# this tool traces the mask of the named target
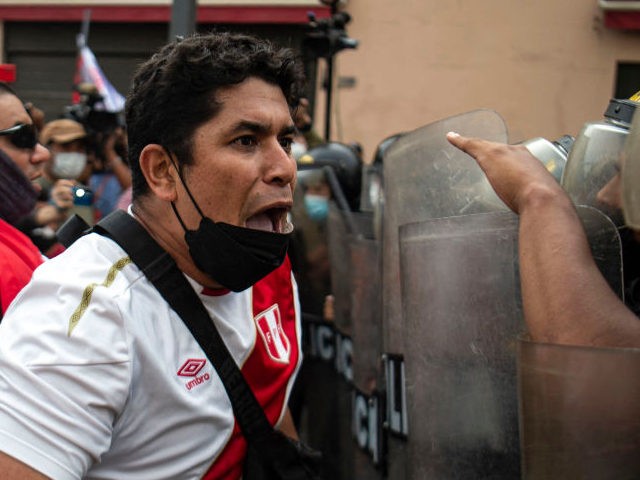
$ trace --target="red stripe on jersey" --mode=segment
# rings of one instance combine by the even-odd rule
[[[284,343],[288,343],[288,362],[274,359],[274,345],[269,343],[270,335],[263,335],[257,331],[254,348],[241,370],[244,376],[265,412],[270,423],[274,425],[286,407],[285,402],[287,387],[297,365],[299,357],[294,295],[291,278],[291,267],[288,257],[282,266],[255,284],[252,289],[253,317],[264,318],[263,312],[267,312],[269,325],[279,321],[278,328],[271,328],[274,335],[281,331],[286,338],[286,342],[279,342],[276,351],[282,351]],[[207,480],[221,479],[226,480],[235,480],[241,477],[246,448],[246,442],[236,422],[232,436],[225,448],[203,478]],[[276,304],[279,315],[271,314]]]

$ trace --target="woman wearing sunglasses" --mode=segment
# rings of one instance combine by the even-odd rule
[[[12,300],[30,279],[33,271],[44,260],[39,251],[28,238],[13,226],[22,217],[30,213],[35,204],[37,193],[32,183],[42,172],[44,164],[50,157],[49,151],[37,142],[37,132],[32,120],[19,98],[8,85],[0,82],[0,306],[0,315],[3,315]]]

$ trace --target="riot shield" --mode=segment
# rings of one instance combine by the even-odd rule
[[[353,387],[355,383],[359,390],[369,393],[375,388],[378,361],[381,353],[380,340],[380,269],[378,257],[378,242],[372,239],[372,213],[349,212],[349,218],[335,203],[331,202],[327,224],[327,241],[333,299],[333,319],[316,327],[318,349],[323,349],[319,356],[325,364],[313,366],[318,371],[323,370],[322,383],[316,381],[315,396],[309,401],[314,410],[308,409],[314,420],[314,426],[309,429],[309,438],[324,451],[332,478],[340,479],[357,478],[365,480],[379,478],[380,474],[369,460],[366,451],[369,442],[359,450],[353,438]]]
[[[394,142],[385,155],[383,169],[384,186],[383,257],[383,314],[385,351],[401,352],[403,348],[401,325],[401,307],[398,229],[400,225],[436,218],[485,212],[507,210],[504,205],[495,194],[483,173],[474,160],[448,143],[445,136],[448,131],[456,131],[463,135],[478,137],[501,142],[507,142],[506,127],[501,117],[493,110],[477,110],[433,123],[406,134]]]
[[[328,252],[331,269],[331,277],[332,293],[334,298],[335,325],[345,333],[351,334],[351,276],[353,272],[350,260],[350,246],[355,238],[373,238],[372,214],[361,212],[349,212],[349,217],[332,202],[330,205],[328,221]]]
[[[605,480],[630,480],[640,478],[640,349],[625,349],[582,347],[534,343],[523,339],[519,343],[520,420],[522,435],[523,478],[530,480],[557,478],[591,478]]]
[[[478,111],[435,123],[404,136],[390,148],[384,163],[385,203],[383,265],[383,351],[402,354],[404,363],[397,374],[404,378],[406,408],[401,417],[400,440],[389,440],[388,463],[390,478],[516,478],[520,473],[516,356],[517,338],[524,328],[520,295],[517,249],[517,219],[496,196],[479,167],[469,156],[451,150],[445,138],[446,131],[455,130],[463,134],[505,142],[506,133],[503,122],[493,111]],[[580,213],[598,263],[612,285],[619,290],[621,269],[619,238],[614,224],[592,208]]]
[[[630,138],[629,123],[606,120],[599,122],[591,122],[584,125],[569,155],[561,183],[576,205],[583,205],[595,208],[607,215],[620,230],[624,263],[623,298],[627,307],[640,317],[640,246],[633,233],[625,223],[622,209],[624,196],[638,187],[623,188],[624,175],[621,179],[620,172],[622,168],[626,169],[626,163],[633,165],[636,155],[632,153],[636,135]],[[628,216],[634,209],[630,205],[624,213]],[[627,102],[626,107],[635,109],[635,104]],[[619,102],[612,101],[612,105],[619,106]]]
[[[621,238],[618,228],[610,218],[599,210],[588,206],[577,206],[576,209],[588,239],[592,255],[601,273],[613,291],[617,294],[620,299],[624,300],[623,263]]]
[[[380,205],[383,209],[382,222],[382,281],[383,351],[402,354],[405,350],[402,314],[400,276],[400,260],[398,234],[400,225],[436,218],[484,212],[507,210],[494,193],[483,173],[472,158],[450,145],[446,139],[447,131],[456,131],[460,134],[502,142],[507,140],[506,127],[501,117],[493,110],[478,110],[435,122],[405,134],[394,142],[385,153],[383,167],[383,177],[384,187]],[[390,478],[409,478],[405,471],[409,467],[404,442],[393,437],[388,442],[388,472]]]
[[[407,414],[411,428],[406,445],[407,467],[405,478],[516,478],[520,469],[516,359],[517,338],[525,328],[520,296],[517,248],[518,220],[510,211],[436,219],[401,226],[399,235],[403,315],[402,325],[406,382],[411,388],[407,393]],[[615,225],[603,214],[593,208],[581,207],[578,211],[598,266],[616,293],[622,294],[620,240]]]
[[[523,330],[517,266],[517,217],[508,211],[437,219],[401,226],[399,235],[403,310],[402,330],[407,384],[412,387],[407,393],[407,414],[411,428],[408,436],[406,478],[517,478],[519,474],[519,447],[515,356],[516,338]]]
[[[372,480],[382,478],[383,473],[378,467],[382,462],[384,444],[380,434],[382,430],[381,419],[382,410],[376,396],[380,388],[380,360],[382,353],[382,304],[380,295],[381,285],[380,242],[367,235],[353,235],[349,238],[350,266],[350,310],[351,322],[353,399],[351,415],[353,423],[353,437],[358,448],[354,452],[353,472],[351,478],[362,480]],[[370,226],[373,214],[368,215]]]
[[[614,349],[534,343],[523,338],[518,343],[519,422],[521,434],[523,479],[568,478],[629,479],[637,478],[640,473],[640,392],[640,349]],[[586,232],[593,256],[601,272],[617,295],[623,298],[621,240],[616,226],[610,218],[595,208],[579,206],[577,210]]]

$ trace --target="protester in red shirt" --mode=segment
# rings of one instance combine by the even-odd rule
[[[42,255],[30,240],[13,226],[21,218],[31,212],[35,204],[37,193],[31,182],[42,174],[43,165],[50,157],[49,151],[37,142],[37,131],[30,116],[21,101],[8,85],[0,82],[0,271],[0,306],[2,315],[13,299],[30,279],[33,271],[43,260]]]

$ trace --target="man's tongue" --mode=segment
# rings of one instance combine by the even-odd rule
[[[265,213],[255,215],[249,218],[246,223],[247,228],[272,232],[273,230],[273,226],[271,218]]]

